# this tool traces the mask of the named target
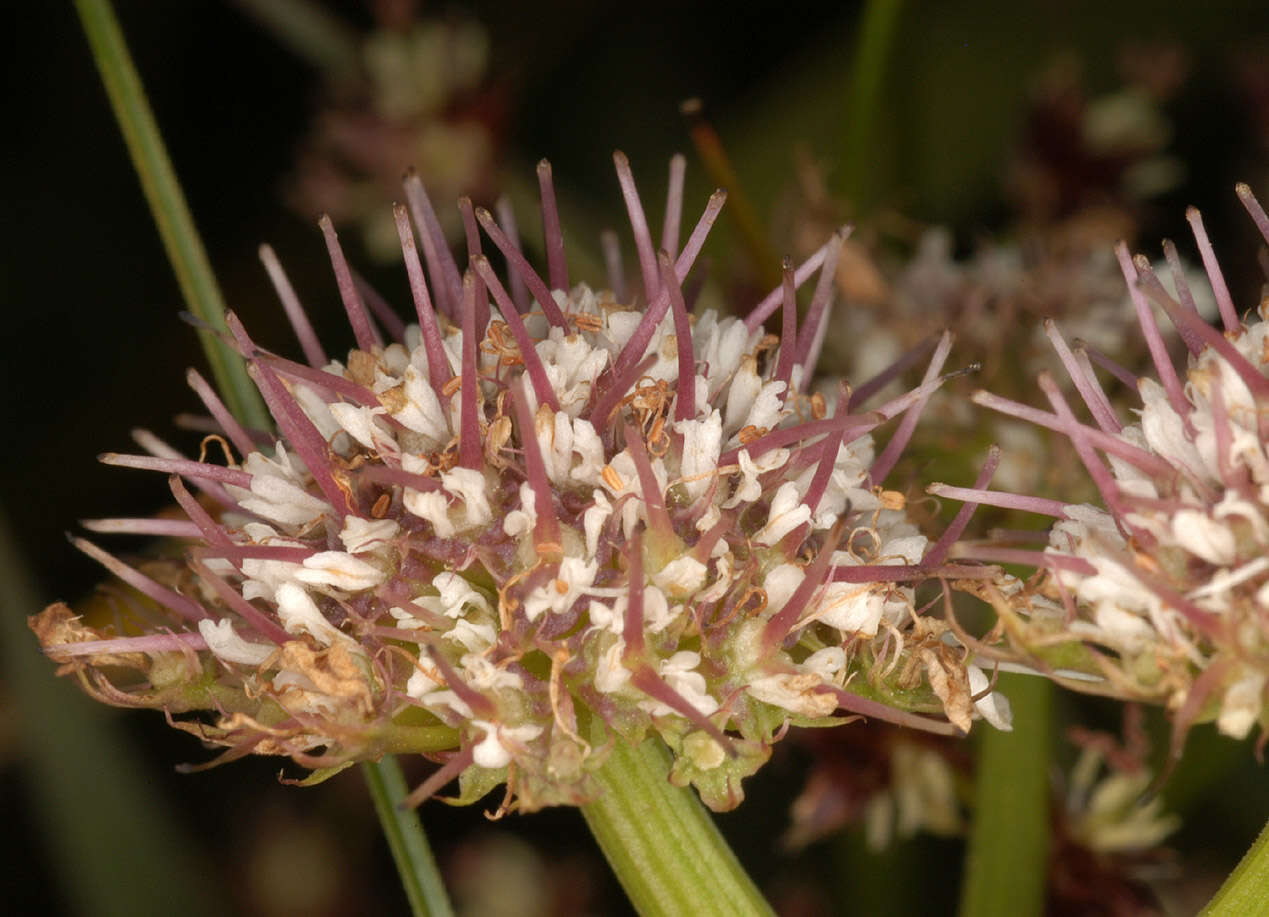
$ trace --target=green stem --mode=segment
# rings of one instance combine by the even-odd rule
[[[1269,913],[1269,823],[1268,822],[1249,850],[1212,899],[1201,913],[1202,917],[1240,917],[1244,915]]]
[[[670,761],[668,752],[660,739],[649,739],[635,749],[619,739],[596,776],[604,792],[597,800],[582,807],[584,817],[636,910],[643,915],[682,915],[732,917],[773,913],[726,843],[701,803],[690,791],[672,786],[668,780]]]
[[[197,331],[222,397],[234,415],[249,425],[262,429],[271,429],[270,417],[248,376],[243,360],[216,332],[226,333],[224,301],[163,143],[152,112],[109,0],[74,0],[99,71],[169,259],[189,310],[210,327]]]
[[[846,192],[852,205],[860,209],[866,206],[874,188],[876,163],[870,160],[874,150],[878,106],[887,66],[893,49],[902,0],[869,0],[863,15],[851,73],[843,152],[843,171]]]
[[[452,917],[452,910],[443,881],[415,810],[402,808],[408,789],[400,768],[394,757],[386,756],[380,762],[363,762],[362,769],[413,913],[417,917]]]
[[[1014,730],[1005,734],[981,723],[978,747],[974,812],[959,913],[961,917],[985,917],[1002,914],[1024,917],[1043,914],[1050,826],[1048,795],[1053,686],[1041,678],[1022,675],[1001,675],[998,686],[1012,703]]]

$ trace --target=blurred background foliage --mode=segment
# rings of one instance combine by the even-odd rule
[[[202,364],[193,333],[177,319],[181,301],[69,2],[20,4],[2,35],[6,123],[0,300],[5,307],[2,403],[7,446],[0,452],[5,558],[0,596],[0,797],[10,848],[4,903],[14,913],[161,913],[180,894],[182,912],[278,914],[404,913],[405,905],[359,778],[346,774],[317,790],[279,787],[277,761],[253,760],[195,775],[176,775],[175,763],[206,760],[204,750],[151,714],[95,710],[39,658],[23,619],[49,601],[82,599],[101,575],[61,537],[80,518],[155,512],[164,496],[152,477],[98,467],[97,452],[127,448],[132,427],[152,429],[182,448],[196,448],[198,435],[173,431],[172,417],[196,404],[182,383],[184,367]],[[598,229],[623,223],[610,152],[628,153],[648,203],[662,195],[669,154],[688,153],[688,218],[713,186],[693,148],[680,102],[699,97],[773,245],[790,244],[799,174],[820,176],[835,219],[898,214],[915,225],[948,224],[958,253],[1015,231],[1019,212],[1009,185],[1046,80],[1072,72],[1088,98],[1120,90],[1135,45],[1137,73],[1162,76],[1178,50],[1185,76],[1161,104],[1173,133],[1166,150],[1183,169],[1135,215],[1139,249],[1155,252],[1161,236],[1181,237],[1185,204],[1199,205],[1244,303],[1254,300],[1255,235],[1230,190],[1237,179],[1269,192],[1269,7],[1249,0],[1192,4],[927,0],[900,4],[874,96],[854,93],[863,4],[503,2],[428,4],[425,15],[481,23],[488,32],[487,78],[476,100],[494,138],[488,185],[523,199],[539,157],[552,160],[570,242],[599,262]],[[331,352],[349,342],[319,235],[293,208],[295,173],[320,106],[337,96],[316,68],[233,2],[121,0],[115,5],[227,299],[261,341],[288,350],[291,340],[255,252],[263,240],[274,245]],[[922,835],[873,854],[858,828],[790,853],[777,846],[808,761],[806,748],[784,748],[748,786],[748,803],[718,821],[782,913],[941,913],[955,907],[962,843]],[[429,804],[422,815],[464,913],[620,913],[624,904],[576,812],[563,811],[489,824],[480,812]],[[1169,893],[1181,914],[1215,888],[1269,813],[1269,791],[1250,750],[1200,729],[1164,795],[1186,824],[1170,843],[1185,868]],[[728,223],[707,249],[719,271],[754,282],[761,272]],[[1059,698],[1057,720],[1118,730],[1115,706]],[[372,3],[324,3],[355,36],[373,26]],[[369,276],[391,300],[405,295],[404,276],[359,254]],[[875,117],[855,119],[860,104],[872,105]]]

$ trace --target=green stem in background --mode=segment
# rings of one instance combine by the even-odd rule
[[[363,762],[362,769],[413,913],[417,917],[451,917],[453,912],[438,868],[415,811],[401,807],[409,791],[399,765],[392,756],[386,756],[378,762]]]
[[[356,33],[326,9],[309,0],[237,0],[237,4],[254,19],[269,31],[293,53],[321,69],[336,80],[347,80],[356,76],[360,66],[359,42]]]
[[[670,757],[661,740],[653,738],[634,748],[618,739],[609,757],[595,775],[603,791],[599,799],[582,807],[583,816],[636,910],[642,915],[743,917],[773,913],[722,837],[707,811],[691,791],[673,786],[668,780]]]
[[[108,0],[74,0],[99,71],[169,259],[189,310],[214,330],[199,329],[198,334],[223,399],[234,415],[249,426],[271,430],[269,415],[248,376],[243,359],[216,334],[226,330],[224,301],[177,179],[119,25]]]
[[[841,166],[845,191],[850,202],[859,210],[866,208],[875,189],[875,163],[871,158],[874,149],[879,103],[888,64],[893,51],[902,0],[868,0],[860,25],[850,80]]]
[[[974,811],[959,910],[960,917],[988,917],[1003,914],[1024,917],[1043,914],[1050,830],[1049,799],[1049,774],[1053,721],[1053,686],[1042,678],[1023,675],[1001,675],[998,687],[1012,701],[1014,730],[1005,734],[980,723],[978,735]]]
[[[76,6],[167,253],[190,310],[213,328],[225,330],[223,298],[177,180],[109,0],[76,0]],[[387,756],[380,764],[367,766],[365,771],[383,829],[393,851],[405,890],[417,914],[450,914],[443,887],[416,813],[400,811],[397,805],[404,797],[404,782],[394,761]],[[199,333],[223,398],[237,420],[260,429],[272,429],[271,419],[247,374],[244,361],[217,334],[200,329]]]
[[[1250,849],[1201,913],[1202,917],[1242,917],[1246,915],[1269,913],[1269,824],[1266,824]]]

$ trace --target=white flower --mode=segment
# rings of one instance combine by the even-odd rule
[[[599,567],[595,561],[587,562],[579,558],[565,556],[560,564],[556,576],[532,591],[525,599],[524,606],[528,621],[533,622],[545,612],[559,614],[568,610],[593,582]]]
[[[391,519],[367,520],[355,515],[350,515],[345,518],[345,523],[339,537],[345,548],[351,554],[357,554],[369,550],[373,547],[392,540],[399,534],[400,528],[397,522]]]
[[[701,662],[700,654],[692,651],[680,651],[660,663],[659,672],[672,689],[704,716],[708,716],[718,710],[719,705],[706,691],[706,683],[704,677],[694,670]],[[640,702],[639,706],[654,716],[664,716],[677,713],[673,709],[659,701],[648,699]]]
[[[474,746],[473,761],[478,766],[490,769],[497,769],[508,766],[519,746],[538,737],[543,731],[541,726],[529,724],[510,727],[483,720],[474,719],[470,722],[473,727],[484,732],[486,737]]]
[[[268,645],[250,643],[234,632],[231,622],[227,619],[216,621],[204,619],[198,622],[198,628],[209,648],[216,657],[226,662],[250,666],[260,666],[275,652],[276,648]]]
[[[333,626],[322,614],[313,600],[303,588],[293,583],[285,583],[277,588],[276,596],[278,615],[283,627],[290,633],[295,634],[307,633],[328,647],[340,639],[352,642],[349,637]]]
[[[333,551],[326,551],[314,554],[304,559],[301,569],[295,571],[295,580],[313,585],[329,585],[348,592],[358,592],[367,590],[385,581],[387,575],[375,566],[348,553]]]

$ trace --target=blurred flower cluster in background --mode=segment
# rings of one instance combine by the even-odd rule
[[[686,155],[684,200],[698,203],[726,184],[730,199],[699,258],[708,272],[697,312],[756,302],[779,282],[782,256],[801,263],[850,222],[831,278],[836,294],[818,371],[863,383],[945,328],[957,335],[950,367],[971,367],[936,391],[887,483],[922,533],[934,541],[961,504],[926,496],[926,483],[973,484],[993,442],[1003,451],[991,488],[1050,501],[1107,503],[1111,512],[1074,510],[1056,527],[1051,549],[1073,559],[1042,585],[1020,550],[1008,575],[948,599],[970,632],[988,629],[987,605],[1026,620],[1026,636],[983,638],[1011,662],[1047,663],[1031,638],[1042,630],[1117,648],[1136,667],[1115,683],[1141,706],[1070,692],[1057,695],[1049,792],[1052,827],[1047,914],[1189,914],[1217,888],[1269,814],[1269,785],[1256,752],[1265,674],[1242,658],[1253,638],[1223,633],[1206,681],[1188,630],[1143,638],[1125,612],[1155,599],[1112,594],[1121,607],[1073,622],[1073,601],[1106,599],[1108,571],[1077,566],[1084,544],[1121,538],[1113,519],[1163,533],[1158,563],[1198,577],[1222,548],[1171,537],[1165,516],[1188,494],[1164,485],[1121,506],[1106,481],[1140,480],[1118,464],[1094,481],[1080,458],[1081,435],[973,405],[971,391],[1048,409],[1036,376],[1063,379],[1086,351],[1158,386],[1106,385],[1092,413],[1177,468],[1190,456],[1151,426],[1199,416],[1176,401],[1164,362],[1200,350],[1197,333],[1156,317],[1164,360],[1148,346],[1124,273],[1153,277],[1149,261],[1124,264],[1115,243],[1154,259],[1161,286],[1212,325],[1230,328],[1185,215],[1197,206],[1239,315],[1258,320],[1264,242],[1232,189],[1238,181],[1269,202],[1269,11],[1235,0],[1161,12],[1156,3],[898,3],[891,50],[866,97],[856,56],[865,3],[823,9],[784,4],[425,3],[402,0],[246,0],[173,4],[123,0],[115,4],[228,301],[261,346],[293,355],[292,335],[257,254],[262,242],[277,251],[330,354],[355,348],[315,221],[329,213],[364,289],[376,289],[408,315],[410,299],[392,207],[408,167],[423,181],[453,251],[469,245],[457,198],[513,219],[535,264],[546,262],[533,167],[549,158],[573,278],[613,277],[613,250],[635,250],[610,157],[621,148],[635,165],[648,215],[658,221],[669,155]],[[101,468],[97,452],[131,452],[151,429],[194,457],[202,439],[184,369],[202,361],[71,8],[57,4],[25,7],[6,39],[12,158],[6,192],[4,417],[12,442],[1,454],[0,536],[5,552],[0,665],[0,801],[24,844],[9,897],[17,913],[143,913],[123,847],[164,850],[196,913],[292,914],[405,913],[405,903],[361,782],[342,773],[316,789],[278,786],[306,774],[281,759],[254,758],[188,775],[174,769],[214,755],[152,713],[95,710],[37,654],[24,618],[59,599],[106,622],[123,593],[62,537],[81,518],[159,515],[170,501],[151,477]],[[974,801],[975,742],[871,722],[830,730],[792,730],[718,825],[780,914],[953,913]],[[423,816],[459,914],[620,914],[629,906],[574,809],[502,818],[497,793],[472,808],[428,804]],[[1043,548],[1045,519],[984,504],[969,534]],[[1188,380],[1197,390],[1233,371],[1209,352]],[[1239,531],[1227,553],[1250,568],[1264,535]],[[920,384],[924,358],[877,395],[878,403]],[[1165,644],[1173,667],[1162,683],[1139,662]],[[160,570],[171,554],[160,542],[131,559]],[[408,779],[419,785],[434,765],[405,760]],[[1218,454],[1204,480],[1234,479]],[[949,665],[981,702],[987,685]],[[1055,349],[1050,317],[1079,355]],[[929,589],[904,599],[936,605],[946,597]],[[119,786],[116,809],[95,807]],[[65,869],[89,855],[96,871]],[[950,718],[956,705],[932,686]]]

